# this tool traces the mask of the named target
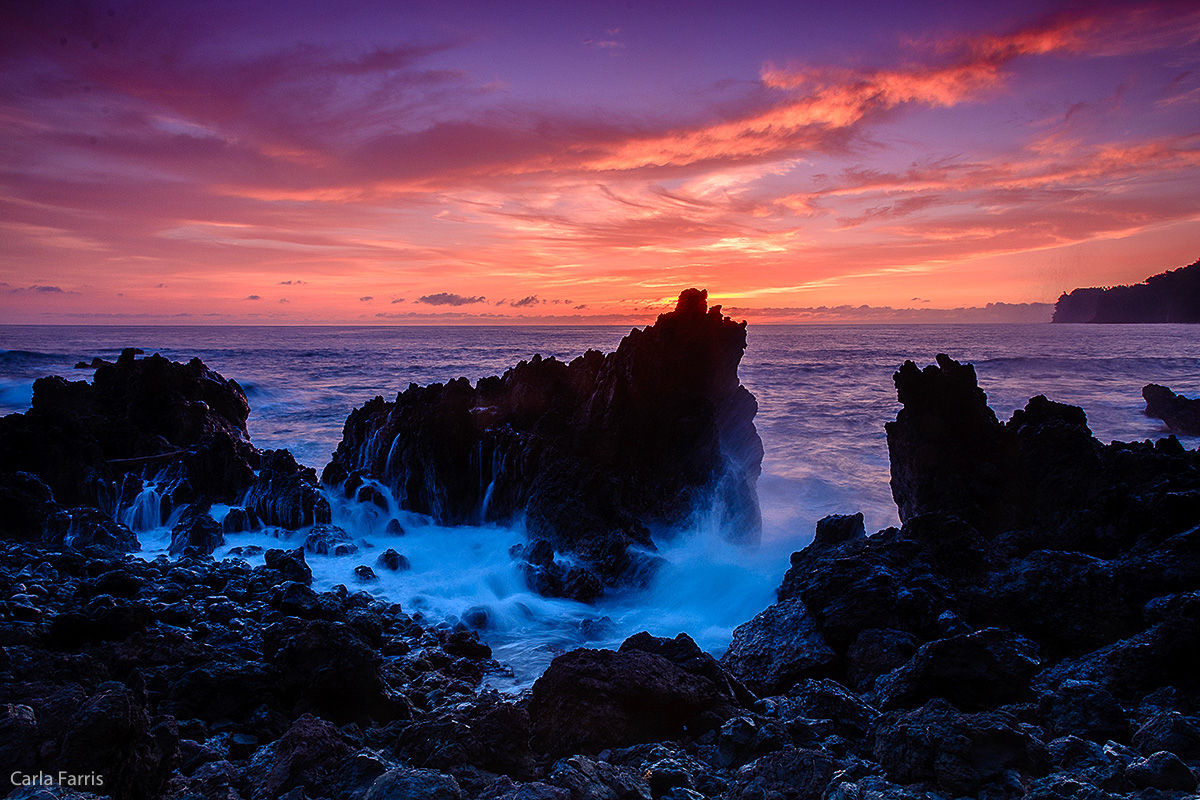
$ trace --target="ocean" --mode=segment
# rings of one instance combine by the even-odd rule
[[[360,543],[357,556],[308,556],[318,590],[341,583],[402,605],[431,624],[470,616],[490,621],[481,634],[512,672],[490,678],[501,689],[521,688],[537,677],[554,655],[577,646],[611,647],[641,629],[669,637],[683,631],[719,657],[735,629],[771,603],[792,552],[810,542],[816,521],[827,514],[864,512],[868,532],[899,523],[890,495],[885,425],[898,411],[891,374],[907,359],[926,366],[940,352],[974,364],[991,406],[1002,421],[1036,394],[1083,407],[1100,441],[1157,439],[1168,434],[1160,421],[1144,416],[1141,386],[1156,382],[1191,397],[1200,396],[1200,337],[1193,325],[1004,325],[855,325],[751,326],[739,375],[760,404],[756,424],[766,448],[759,491],[764,523],[762,542],[754,548],[727,543],[703,517],[659,546],[667,565],[647,590],[612,593],[593,606],[535,596],[522,586],[508,552],[524,531],[493,526],[446,529],[393,506],[387,514],[334,499],[334,519]],[[588,349],[613,350],[629,329],[623,327],[146,327],[0,326],[0,414],[27,410],[34,378],[54,374],[90,381],[91,371],[73,367],[96,356],[112,361],[125,346],[183,361],[198,356],[210,367],[243,385],[252,407],[248,428],[259,448],[287,448],[319,472],[338,442],[349,410],[380,394],[389,400],[408,386],[465,376],[474,381],[537,354],[568,360]],[[122,519],[136,524],[146,558],[165,552],[171,522],[126,509]],[[389,546],[409,558],[412,570],[394,573],[379,569],[379,582],[355,584],[352,570]],[[282,540],[267,533],[231,535],[217,559],[236,546],[295,547],[304,543],[300,531]],[[390,516],[401,518],[407,533],[399,538],[383,532]],[[1200,447],[1200,437],[1180,438],[1187,448]]]

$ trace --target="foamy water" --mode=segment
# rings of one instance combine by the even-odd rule
[[[508,549],[525,538],[521,527],[443,527],[394,506],[386,511],[333,496],[334,523],[345,529],[359,548],[357,555],[307,556],[318,591],[341,583],[420,613],[428,622],[488,619],[482,636],[514,671],[512,679],[494,678],[504,688],[524,685],[536,677],[554,655],[577,646],[613,646],[641,629],[668,637],[684,631],[717,656],[728,644],[733,629],[770,604],[792,552],[809,542],[817,519],[831,513],[864,512],[870,531],[898,522],[890,494],[884,425],[897,411],[891,375],[906,358],[927,365],[939,351],[975,364],[992,407],[1003,420],[1035,394],[1082,406],[1101,441],[1157,438],[1166,434],[1160,422],[1143,416],[1140,389],[1147,382],[1161,383],[1190,396],[1200,396],[1200,339],[1189,326],[942,325],[752,327],[740,376],[761,404],[756,423],[767,448],[759,491],[764,523],[763,542],[752,548],[727,543],[699,513],[693,525],[658,544],[666,564],[648,590],[611,593],[594,606],[537,596],[524,587]],[[252,406],[250,433],[259,448],[289,447],[300,461],[320,470],[338,441],[349,410],[378,394],[390,398],[410,384],[494,374],[535,353],[569,359],[589,348],[612,350],[626,328],[67,328],[0,327],[0,412],[27,409],[32,379],[45,373],[90,380],[91,371],[70,368],[97,355],[112,361],[123,347],[134,346],[182,361],[194,356],[244,386]],[[156,499],[147,492],[140,502],[118,516],[137,531],[147,558],[166,552],[172,520],[158,520]],[[302,547],[307,531],[230,534],[217,559],[236,547]],[[389,547],[408,557],[412,569],[391,573],[374,562]],[[352,571],[359,565],[372,566],[379,580],[360,584]],[[388,535],[384,527],[393,516],[402,522],[404,536]]]

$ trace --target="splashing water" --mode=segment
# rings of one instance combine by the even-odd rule
[[[640,629],[667,637],[684,631],[718,657],[727,646],[733,629],[772,603],[791,553],[810,541],[816,520],[830,513],[864,512],[868,532],[898,523],[890,494],[884,423],[897,414],[891,375],[906,358],[924,366],[938,351],[975,364],[981,384],[1001,421],[1036,393],[1084,408],[1097,439],[1130,441],[1167,435],[1160,422],[1142,415],[1141,386],[1154,381],[1190,397],[1200,396],[1200,339],[1189,325],[923,325],[919,326],[752,326],[740,376],[759,402],[757,426],[767,450],[758,487],[765,529],[759,546],[729,544],[703,515],[658,544],[665,564],[648,590],[611,592],[594,605],[537,596],[525,588],[508,548],[525,540],[521,525],[444,527],[398,508],[396,498],[376,482],[388,509],[329,496],[335,519],[360,549],[355,555],[307,555],[318,591],[342,583],[421,614],[428,624],[469,620],[515,674],[502,687],[528,685],[557,653],[579,646],[612,647]],[[27,409],[32,379],[49,373],[87,380],[91,371],[71,371],[73,364],[98,355],[112,361],[123,347],[134,346],[184,362],[193,356],[247,388],[253,409],[248,426],[259,448],[289,447],[302,463],[321,469],[336,444],[349,411],[378,394],[389,398],[413,381],[419,384],[495,374],[535,353],[569,359],[589,348],[612,350],[627,328],[289,328],[60,328],[0,326],[0,412]],[[116,515],[138,533],[147,559],[166,552],[175,515],[162,520],[154,496],[164,488],[152,484]],[[218,560],[235,547],[301,548],[308,531],[229,534]],[[407,557],[412,568],[393,572],[375,564],[378,555],[389,547]],[[353,569],[371,565],[379,580],[358,584]],[[403,536],[386,533],[389,519],[400,520]],[[1200,445],[1200,438],[1180,438],[1188,448]],[[214,505],[212,516],[220,518],[229,509]]]

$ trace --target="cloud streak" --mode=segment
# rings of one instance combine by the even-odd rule
[[[718,82],[696,83],[685,103],[647,90],[643,105],[573,103],[570,88],[531,88],[527,69],[483,57],[479,37],[440,26],[351,28],[250,37],[245,19],[268,31],[304,23],[251,11],[238,23],[175,4],[136,4],[109,17],[106,7],[86,2],[45,14],[15,5],[0,26],[0,186],[0,274],[29,307],[52,296],[36,286],[83,286],[94,272],[105,276],[105,290],[127,303],[192,304],[222,296],[229,312],[270,285],[289,286],[289,313],[316,320],[332,305],[347,316],[377,296],[449,309],[503,296],[508,307],[525,309],[569,293],[591,313],[617,313],[619,298],[656,302],[675,286],[704,281],[744,298],[787,295],[798,308],[812,294],[870,290],[879,306],[915,295],[957,305],[978,301],[984,282],[954,275],[960,264],[1143,236],[1173,265],[1200,215],[1193,186],[1200,180],[1195,43],[1200,35],[1200,11],[1193,3],[1072,4],[1046,16],[959,33],[917,31],[877,54],[862,41],[846,39],[837,60],[814,51],[764,57],[749,71],[731,61]],[[620,59],[598,58],[570,38],[576,56],[601,64],[616,81],[646,57],[625,25],[587,43]],[[1018,300],[1007,273],[989,276],[996,290]],[[474,294],[443,292],[447,279]],[[349,4],[344,25],[367,8]],[[150,302],[145,287],[165,284]]]

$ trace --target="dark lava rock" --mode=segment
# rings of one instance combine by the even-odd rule
[[[29,706],[9,703],[0,708],[0,762],[6,766],[10,774],[16,772],[31,774],[37,758],[39,741],[37,719],[33,709]]]
[[[802,678],[830,674],[837,656],[826,642],[816,622],[802,601],[794,599],[775,604],[735,630],[730,647],[721,659],[722,665],[754,692],[760,695],[777,694],[785,690]]]
[[[349,753],[349,748],[342,738],[337,727],[328,721],[304,713],[278,741],[259,749],[247,767],[247,777],[256,790],[256,796],[279,797],[299,786],[317,795],[323,794],[335,775],[341,762]]]
[[[401,571],[410,569],[411,565],[408,558],[400,554],[393,549],[389,548],[379,555],[376,561],[377,565],[393,571]]]
[[[530,727],[529,716],[523,705],[503,702],[493,693],[487,693],[471,701],[457,705],[449,710],[427,716],[404,726],[394,744],[395,754],[409,764],[424,768],[450,769],[463,764],[470,764],[482,769],[519,778],[530,778],[535,772],[533,754],[529,746]]]
[[[841,684],[829,679],[807,679],[799,682],[775,705],[778,718],[789,722],[796,719],[825,720],[829,722],[834,733],[849,740],[858,740],[865,736],[872,728],[880,712],[873,706]]]
[[[1145,415],[1163,420],[1170,431],[1187,436],[1200,436],[1200,399],[1190,399],[1176,394],[1166,387],[1155,384],[1148,384],[1141,390],[1146,403]]]
[[[1142,604],[1122,590],[1117,566],[1102,559],[1076,552],[1039,550],[1013,560],[989,578],[980,606],[991,623],[1011,628],[1037,640],[1049,655],[1077,655],[1136,632],[1143,626]]]
[[[364,485],[359,487],[356,495],[357,502],[372,503],[384,511],[388,511],[388,503],[386,497],[375,486],[369,485]]]
[[[1162,790],[1192,791],[1197,788],[1197,779],[1189,768],[1173,753],[1161,751],[1129,764],[1125,772],[1126,779],[1137,788],[1150,788]]]
[[[831,515],[817,521],[816,532],[814,542],[824,546],[839,544],[846,541],[858,538],[865,537],[864,515],[860,512],[853,515]]]
[[[755,800],[766,797],[788,800],[801,800],[822,796],[835,771],[835,762],[824,752],[789,747],[777,752],[769,754],[740,769],[733,775],[732,786],[728,796],[733,800]]]
[[[365,583],[373,582],[379,579],[371,567],[364,565],[355,566],[353,573],[357,581]]]
[[[260,471],[250,488],[245,500],[245,508],[254,512],[264,525],[273,525],[289,529],[330,522],[331,510],[328,501],[321,492],[315,470],[300,466],[288,450],[268,451],[262,453]]]
[[[929,780],[939,788],[957,795],[971,795],[987,784],[1001,780],[1009,769],[1025,777],[1039,777],[1050,771],[1047,751],[1033,730],[1003,712],[963,714],[939,698],[916,710],[886,714],[876,727],[874,754],[891,780],[903,784]]]
[[[1129,733],[1128,719],[1121,706],[1109,692],[1096,684],[1083,681],[1064,681],[1053,694],[1043,697],[1040,705],[1041,715],[1051,736],[1055,738],[1062,736],[1071,735],[1101,743],[1111,740],[1127,741]]]
[[[1179,687],[1195,697],[1198,693],[1200,678],[1192,666],[1200,661],[1200,619],[1188,613],[1168,618],[1132,637],[1105,646],[1078,658],[1065,660],[1039,674],[1034,683],[1040,691],[1052,690],[1067,680],[1083,680],[1098,684],[1119,699],[1129,698],[1162,687]]]
[[[645,779],[632,771],[603,761],[596,761],[582,755],[575,755],[556,762],[547,780],[551,784],[566,790],[572,800],[587,800],[603,798],[607,800],[651,800],[651,790]]]
[[[283,580],[301,583],[307,586],[312,584],[312,573],[305,560],[303,548],[299,548],[291,551],[275,550],[267,550],[264,555],[266,569],[279,573]]]
[[[871,689],[877,678],[906,663],[916,651],[918,643],[915,637],[905,632],[888,629],[870,628],[861,632],[851,645],[847,653],[847,663],[846,674],[852,686],[866,690]]]
[[[463,795],[458,783],[452,776],[431,770],[402,767],[388,771],[374,781],[362,800],[462,800]]]
[[[269,666],[257,660],[236,660],[231,656],[212,658],[187,669],[169,685],[167,701],[163,707],[170,713],[181,719],[193,718],[213,721],[223,719],[248,719],[263,703],[277,703],[278,673]]]
[[[452,656],[465,658],[472,661],[479,661],[489,659],[492,654],[491,648],[487,645],[480,641],[478,634],[471,630],[455,630],[446,632],[439,637],[442,648],[446,653]]]
[[[920,370],[915,363],[907,360],[894,377],[901,409],[896,420],[886,425],[892,476],[892,491],[902,521],[929,511],[953,514],[978,527],[978,523],[1003,526],[1013,519],[1013,512],[997,483],[1002,473],[1005,451],[1003,431],[977,383],[973,365],[962,365],[940,353],[936,365]]]
[[[289,581],[280,585],[276,606],[283,615],[307,618],[314,615],[320,608],[320,602],[315,592],[309,587],[301,583],[293,581]]]
[[[110,515],[104,513],[98,509],[89,507],[78,507],[70,510],[70,525],[62,541],[63,545],[80,549],[91,546],[95,546],[119,552],[138,552],[141,547],[136,535],[125,525],[112,519]]]
[[[239,507],[234,507],[229,510],[223,519],[221,525],[224,533],[236,533],[255,530],[261,527],[261,523],[253,512]]]
[[[332,524],[324,523],[314,525],[305,540],[304,548],[307,552],[320,555],[333,555],[350,554],[357,551],[357,546],[353,545],[350,535],[342,528]],[[354,548],[343,553],[338,550],[345,547]]]
[[[705,291],[683,291],[675,310],[660,316],[654,327],[632,331],[611,355],[591,351],[567,364],[535,355],[499,377],[481,379],[474,387],[464,379],[422,388],[413,385],[390,404],[379,397],[351,413],[327,475],[332,481],[359,471],[387,485],[405,508],[434,516],[439,522],[455,524],[511,520],[523,515],[531,537],[545,539],[556,549],[573,555],[605,583],[627,581],[639,571],[629,547],[653,549],[647,524],[679,524],[698,507],[718,504],[731,537],[755,537],[760,525],[755,487],[763,450],[753,424],[756,401],[738,382],[737,367],[745,347],[745,327],[721,315],[719,307],[707,308]]]
[[[921,370],[909,361],[894,375],[902,411],[887,427],[893,491],[902,521],[930,511],[956,516],[988,537],[1020,529],[1036,535],[1035,544],[1110,558],[1137,539],[1162,535],[1157,529],[1165,522],[1171,535],[1200,522],[1200,506],[1190,504],[1172,514],[1150,512],[1179,490],[1196,490],[1194,459],[1178,446],[1102,445],[1091,434],[1083,410],[1035,396],[1003,426],[988,407],[971,365],[963,365],[942,354],[935,365]],[[1147,525],[1157,515],[1162,522]]]
[[[240,386],[208,369],[198,358],[181,365],[157,355],[138,360],[133,350],[125,350],[115,364],[101,364],[90,382],[69,382],[57,376],[35,380],[31,409],[24,414],[12,414],[0,420],[0,472],[24,471],[36,474],[52,488],[56,500],[66,506],[80,505],[105,507],[113,500],[114,486],[125,472],[177,465],[174,481],[185,479],[193,489],[216,500],[233,501],[251,483],[254,454],[244,427],[250,409]]]
[[[397,709],[382,677],[380,659],[355,629],[343,623],[319,620],[305,621],[289,619],[266,628],[263,634],[263,652],[267,659],[281,674],[280,690],[290,698],[297,712],[309,711],[339,723],[356,721],[363,725],[371,720],[387,721],[394,717]]]
[[[72,715],[58,749],[58,756],[52,763],[54,774],[61,771],[74,775],[98,775],[105,791],[119,797],[144,797],[156,795],[170,773],[179,735],[168,726],[152,729],[145,708],[145,698],[118,682],[109,682],[101,685]]]
[[[1160,751],[1169,751],[1187,761],[1200,760],[1200,727],[1178,712],[1170,711],[1156,714],[1144,722],[1133,735],[1133,745],[1145,755],[1149,756]]]
[[[983,710],[1027,698],[1030,680],[1040,667],[1036,645],[1024,637],[1004,629],[991,628],[935,641],[921,646],[907,663],[876,681],[875,687],[882,708],[915,707],[935,697],[945,698],[964,710]]]
[[[222,527],[208,513],[207,504],[201,503],[190,507],[172,529],[172,536],[169,548],[169,554],[178,556],[186,552],[191,554],[203,556],[210,555],[225,542]]]
[[[703,650],[684,632],[673,638],[655,637],[646,632],[641,632],[629,637],[621,644],[619,651],[624,652],[636,650],[661,656],[687,672],[707,678],[715,684],[726,694],[747,706],[752,705],[756,699],[737,678],[712,656]]]
[[[37,476],[28,472],[0,472],[0,518],[5,521],[5,538],[21,541],[34,542],[42,541],[61,542],[70,522],[70,516],[54,500],[53,494],[49,486]]]
[[[577,752],[593,753],[605,748],[698,735],[719,725],[739,710],[737,704],[710,679],[688,672],[661,656],[633,649],[620,651],[578,649],[557,657],[534,685],[529,709],[535,748],[553,755]]]

